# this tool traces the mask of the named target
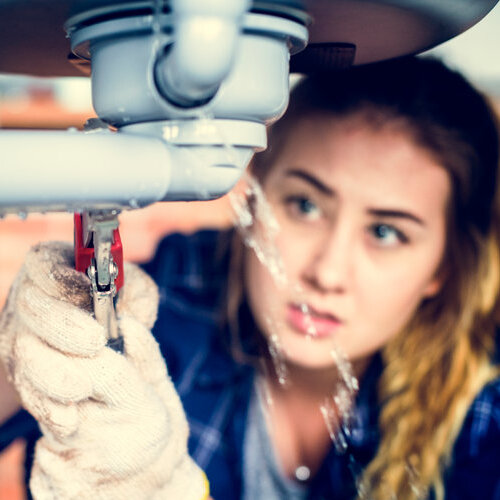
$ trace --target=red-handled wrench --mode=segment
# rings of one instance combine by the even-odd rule
[[[117,351],[123,352],[123,340],[118,331],[114,306],[114,299],[118,291],[123,285],[124,280],[123,265],[123,250],[118,228],[118,217],[116,212],[86,212],[74,215],[74,234],[75,268],[79,271],[87,273],[92,283],[92,291],[94,306],[94,313],[97,321],[106,328],[108,335],[108,345]]]

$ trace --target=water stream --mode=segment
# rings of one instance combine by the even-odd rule
[[[247,246],[254,251],[259,261],[265,266],[277,285],[278,291],[293,290],[295,297],[294,302],[298,304],[309,323],[307,330],[309,340],[313,342],[317,333],[307,304],[306,295],[298,283],[291,283],[275,241],[280,229],[277,221],[261,187],[256,179],[247,173],[244,179],[244,187],[231,192],[229,196],[234,213],[235,225]],[[351,430],[355,398],[359,388],[358,381],[353,372],[352,365],[339,348],[332,343],[329,352],[338,371],[338,376],[332,387],[332,392],[319,408],[331,439],[338,453],[348,453],[348,440]],[[268,347],[275,373],[280,385],[286,388],[289,384],[286,360],[286,352],[279,336],[286,326],[279,318],[277,311],[269,310],[266,319],[269,333]],[[263,386],[264,400],[269,407],[273,404],[269,388]]]

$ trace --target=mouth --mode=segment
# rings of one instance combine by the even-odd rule
[[[319,339],[330,337],[342,324],[342,320],[331,314],[318,311],[307,304],[300,304],[292,303],[287,305],[287,322],[290,327],[297,332],[306,336]]]

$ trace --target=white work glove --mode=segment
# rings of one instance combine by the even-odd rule
[[[86,499],[99,500],[201,500],[208,497],[208,486],[205,475],[187,454],[188,425],[179,398],[168,375],[158,346],[149,330],[156,319],[158,292],[152,280],[136,266],[125,265],[125,282],[117,305],[119,329],[124,338],[125,356],[107,347],[105,332],[93,317],[89,278],[72,268],[72,247],[61,242],[38,245],[29,254],[11,289],[6,305],[0,317],[0,356],[27,410],[38,420],[43,436],[37,443],[30,487],[36,500]]]

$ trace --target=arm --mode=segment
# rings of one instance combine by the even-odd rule
[[[88,277],[71,269],[71,247],[51,244],[39,246],[30,253],[11,291],[7,306],[0,318],[0,352],[25,406],[39,422],[43,436],[37,443],[30,487],[35,498],[52,499],[61,498],[89,500],[126,498],[163,500],[170,498],[200,500],[208,497],[206,478],[187,454],[187,424],[180,401],[169,378],[157,344],[149,331],[155,319],[158,300],[157,291],[151,279],[135,266],[125,267],[126,283],[117,306],[119,327],[125,343],[125,355],[118,354],[106,346],[105,332],[92,316]]]

